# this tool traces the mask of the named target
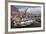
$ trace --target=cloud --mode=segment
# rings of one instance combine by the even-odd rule
[[[41,13],[41,8],[29,8],[28,7],[27,12],[34,14],[38,14]]]

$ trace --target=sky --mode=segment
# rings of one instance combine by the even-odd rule
[[[41,7],[39,6],[13,6],[17,8],[18,8],[19,11],[23,11],[24,12],[27,8],[27,12],[34,14],[40,14],[41,12]]]

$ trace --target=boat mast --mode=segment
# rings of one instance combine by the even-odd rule
[[[25,18],[26,16],[26,12],[28,8],[25,10]]]

